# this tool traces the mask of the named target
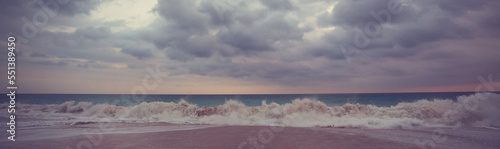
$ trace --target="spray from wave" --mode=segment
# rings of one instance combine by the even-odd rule
[[[297,99],[290,103],[284,104],[268,103],[262,101],[262,106],[250,107],[231,99],[224,104],[216,107],[200,107],[182,100],[178,103],[168,102],[157,102],[143,103],[133,106],[120,106],[105,104],[94,104],[86,102],[75,103],[74,101],[68,102],[58,105],[21,105],[23,115],[50,116],[57,115],[93,121],[116,121],[131,120],[143,122],[158,122],[227,125],[276,125],[302,127],[312,127],[316,126],[327,127],[352,127],[375,128],[403,128],[426,127],[451,127],[464,124],[468,126],[481,127],[500,127],[500,95],[493,93],[477,93],[473,95],[457,97],[457,101],[449,100],[421,100],[410,103],[402,103],[389,107],[378,107],[373,105],[351,104],[346,104],[342,106],[328,106],[322,102],[312,99]],[[3,105],[0,109],[6,108]]]

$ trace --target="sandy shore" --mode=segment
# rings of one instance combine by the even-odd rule
[[[66,149],[87,148],[101,149],[126,148],[146,148],[157,149],[170,148],[174,149],[191,148],[211,148],[215,149],[228,148],[258,149],[263,148],[271,149],[280,148],[295,148],[299,149],[306,148],[396,148],[420,148],[417,142],[427,142],[425,148],[467,148],[495,148],[500,146],[500,131],[496,130],[474,129],[461,130],[441,129],[443,133],[438,137],[434,136],[436,129],[422,130],[380,129],[338,128],[305,128],[258,126],[222,126],[200,125],[174,125],[157,123],[159,124],[123,125],[113,125],[112,129],[94,124],[84,124],[73,126],[54,128],[20,129],[15,142],[9,142],[4,139],[0,141],[2,148],[37,148],[62,148]]]

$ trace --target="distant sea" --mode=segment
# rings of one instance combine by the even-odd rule
[[[313,127],[317,126],[334,127],[394,128],[435,127],[450,127],[461,125],[475,127],[500,128],[500,94],[496,93],[450,92],[448,93],[376,93],[354,94],[274,94],[252,95],[141,95],[83,94],[21,94],[16,96],[16,118],[21,118],[19,125],[25,127],[65,126],[69,125],[102,122],[137,123],[163,122],[179,124],[247,125],[281,125],[299,127]],[[0,110],[8,108],[7,96],[3,96],[3,102],[0,106]],[[8,113],[0,113],[0,118],[8,118]]]
[[[262,94],[240,95],[139,95],[107,94],[21,94],[16,97],[18,103],[27,104],[61,104],[68,101],[83,102],[90,102],[94,104],[109,104],[123,106],[131,106],[139,104],[143,102],[179,102],[180,100],[184,100],[191,104],[194,104],[200,107],[213,107],[223,105],[226,101],[231,100],[239,101],[247,106],[260,106],[262,102],[284,104],[289,103],[296,99],[303,99],[305,98],[312,99],[323,102],[328,106],[340,106],[349,103],[353,104],[374,105],[380,107],[394,106],[401,102],[413,102],[420,100],[448,99],[456,101],[458,96],[471,95],[476,94],[473,92],[436,92],[432,93],[367,93],[345,94]],[[4,100],[0,100],[4,103],[8,102],[7,97],[3,96]]]

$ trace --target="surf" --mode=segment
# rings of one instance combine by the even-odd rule
[[[448,99],[424,99],[413,102],[401,102],[394,106],[384,107],[367,104],[355,104],[349,103],[339,106],[327,106],[324,102],[309,98],[295,99],[291,103],[279,104],[273,102],[268,103],[263,99],[260,106],[248,106],[237,100],[228,100],[224,104],[212,107],[201,107],[183,100],[176,102],[145,102],[131,106],[121,106],[105,104],[94,104],[90,102],[79,102],[69,101],[62,104],[39,105],[33,104],[20,104],[19,113],[25,116],[36,115],[50,119],[50,117],[66,117],[75,121],[90,121],[95,122],[108,121],[116,121],[125,122],[129,121],[145,123],[152,122],[164,122],[180,124],[202,124],[225,125],[254,125],[277,126],[308,127],[349,127],[372,128],[409,128],[442,127],[453,127],[459,125],[477,127],[500,128],[500,95],[495,93],[477,93],[469,96],[459,96],[456,101]],[[3,104],[1,110],[7,107]]]

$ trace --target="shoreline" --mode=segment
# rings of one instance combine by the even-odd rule
[[[436,129],[429,128],[421,129],[377,129],[308,127],[250,126],[208,125],[175,124],[161,123],[127,124],[113,124],[113,130],[106,128],[99,131],[99,124],[91,123],[50,129],[42,128],[19,129],[19,141],[13,142],[0,141],[3,148],[63,148],[67,149],[80,148],[108,149],[113,148],[233,148],[347,148],[420,148],[416,140],[431,140]],[[494,148],[500,146],[500,130],[492,130],[481,128],[462,128],[455,130],[440,128],[446,131],[444,135],[445,141],[433,144],[437,148]],[[39,139],[22,139],[30,135],[38,135]],[[56,138],[56,134],[62,135]]]

